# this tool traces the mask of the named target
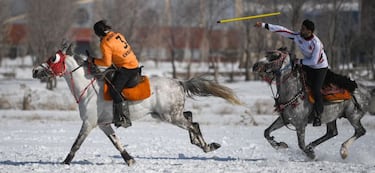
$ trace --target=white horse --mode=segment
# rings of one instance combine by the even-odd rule
[[[69,153],[62,163],[70,164],[75,154],[92,129],[98,125],[101,130],[105,133],[113,144],[120,152],[122,157],[129,166],[136,162],[128,153],[121,143],[111,126],[113,117],[112,112],[112,101],[105,101],[103,94],[103,81],[97,79],[86,73],[86,67],[79,65],[72,55],[67,55],[65,51],[69,48],[64,48],[46,61],[33,69],[33,78],[43,78],[57,76],[63,76],[69,87],[79,106],[80,116],[82,121],[82,126],[76,139]],[[198,146],[205,152],[213,151],[219,148],[221,144],[215,143],[207,144],[202,136],[198,123],[192,121],[192,113],[184,110],[185,97],[200,96],[211,96],[220,97],[233,104],[240,104],[240,102],[231,89],[206,79],[199,77],[193,78],[187,81],[177,81],[179,80],[160,77],[154,77],[150,79],[151,91],[151,96],[145,100],[137,101],[129,101],[130,120],[136,120],[150,114],[153,118],[173,124],[183,129],[188,130],[191,143]]]

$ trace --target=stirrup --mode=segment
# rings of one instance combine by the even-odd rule
[[[314,127],[321,126],[321,122],[320,118],[315,117],[313,121],[313,125]]]
[[[126,128],[132,126],[132,124],[130,120],[124,120],[126,121],[122,121],[116,122],[114,123],[115,127],[120,128],[118,127],[122,127]]]

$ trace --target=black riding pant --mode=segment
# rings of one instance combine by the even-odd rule
[[[321,90],[323,86],[326,74],[328,70],[328,68],[326,68],[314,69],[310,67],[309,66],[303,65],[303,69],[306,73],[307,81],[307,83],[310,87],[312,91],[314,98],[315,102],[314,104],[314,108],[317,114],[321,114],[323,112],[324,108],[323,101],[323,97],[321,93]]]
[[[121,103],[123,100],[121,92],[128,84],[134,78],[138,75],[138,68],[134,69],[119,68],[115,73],[113,78],[112,80],[112,84],[110,88],[110,93],[113,100],[114,104]]]

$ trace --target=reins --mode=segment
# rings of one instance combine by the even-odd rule
[[[96,80],[96,78],[91,79],[90,83],[81,91],[79,92],[79,96],[77,96],[75,90],[73,77],[73,73],[79,69],[79,68],[83,67],[84,63],[82,63],[77,67],[72,70],[73,71],[68,72],[70,76],[72,92],[73,95],[77,104],[82,100],[82,98],[89,88],[91,85],[93,88],[97,95],[98,93],[98,92],[94,86],[93,84]],[[66,70],[64,73],[63,73],[59,75],[56,75],[52,70],[52,73],[56,76],[62,76],[67,74]],[[64,63],[63,61],[64,69],[66,69],[65,61]],[[47,68],[45,67],[43,66],[43,68]]]
[[[75,93],[74,86],[74,84],[73,75],[72,75],[74,71],[70,71],[72,72],[69,72],[71,81],[71,86],[73,91],[73,95],[75,99],[77,104],[80,102],[83,96],[87,91],[90,86],[92,86],[94,90],[96,93],[97,95],[98,93],[98,92],[95,88],[93,84],[96,80],[96,78],[91,79],[90,83],[81,91],[78,97],[77,96]],[[81,67],[80,65],[79,67]]]
[[[75,72],[77,70],[83,66],[83,63],[81,64],[70,72],[71,73]]]
[[[304,97],[304,87],[305,89],[304,83],[303,86],[292,98],[287,101],[283,103],[279,103],[279,96],[280,98],[279,90],[275,93],[272,86],[272,82],[275,78],[275,77],[270,79],[266,78],[269,80],[263,79],[268,83],[275,101],[275,111],[279,112],[285,126],[290,130],[296,131],[295,130],[295,129],[290,128],[286,122],[285,118],[283,114],[284,110],[288,107],[293,105],[297,105],[298,98],[300,98]],[[282,68],[278,69],[279,70],[272,72],[275,74],[276,78],[281,78],[281,76],[282,72],[291,68],[292,68],[291,73],[290,71],[287,75],[286,73],[283,78],[278,81],[275,82],[277,88],[278,88],[292,76],[294,72],[293,68],[294,68],[292,63],[290,60],[290,63]],[[279,62],[283,63],[286,57],[285,56],[281,58],[280,58]],[[303,75],[301,75],[301,79],[303,83],[303,76]]]

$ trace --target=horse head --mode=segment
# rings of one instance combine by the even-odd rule
[[[67,45],[68,44],[64,43],[61,49],[56,52],[54,56],[49,57],[46,61],[42,63],[38,66],[34,68],[33,69],[32,74],[33,72],[33,78],[43,79],[48,78],[50,78],[58,76],[60,77],[64,75],[66,71],[65,60],[67,56],[66,51],[71,48],[71,44]]]
[[[276,77],[280,76],[286,71],[289,69],[293,69],[291,68],[294,67],[294,60],[288,51],[284,48],[280,48],[280,49],[266,52],[266,57],[257,62],[253,65],[253,72],[257,73],[262,78],[267,81],[271,81]]]

